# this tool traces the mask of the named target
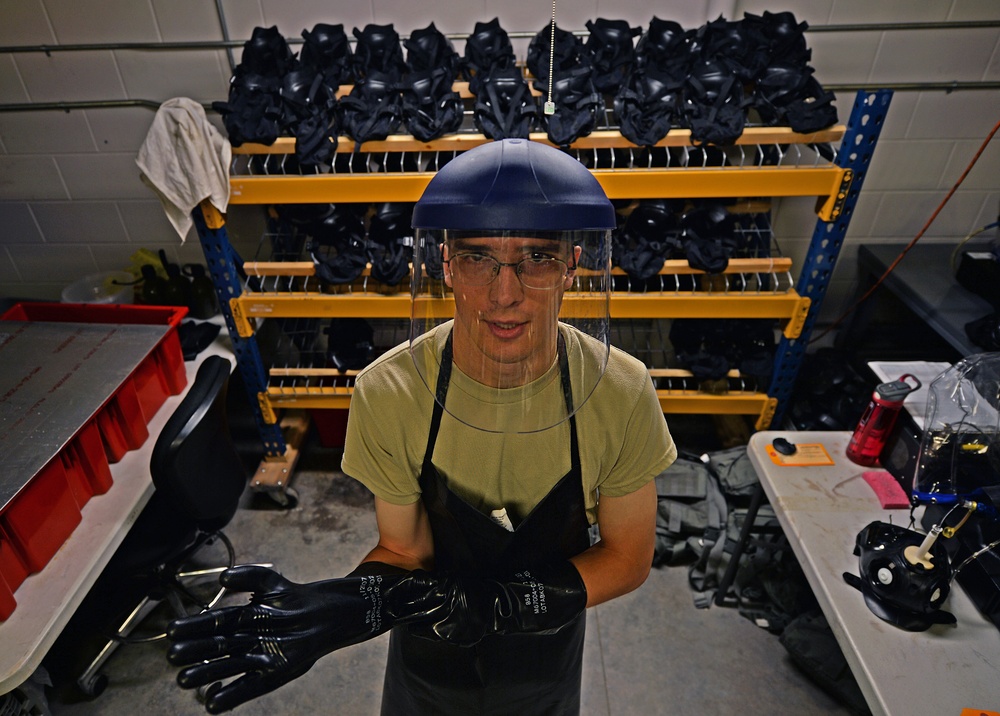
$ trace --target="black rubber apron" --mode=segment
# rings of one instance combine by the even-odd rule
[[[405,626],[392,629],[382,703],[382,716],[495,714],[524,716],[579,713],[585,613],[555,634],[490,635],[473,648],[457,647],[441,640],[413,636]],[[443,354],[432,420],[420,478],[423,500],[434,536],[435,569],[500,578],[515,571],[571,558],[590,546],[575,418],[570,418],[571,469],[511,533],[452,492],[431,462],[451,373],[451,339],[449,335]],[[568,406],[572,404],[567,355],[560,335],[559,360],[562,385]]]

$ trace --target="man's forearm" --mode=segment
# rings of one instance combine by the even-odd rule
[[[632,494],[619,497],[602,497],[598,507],[598,516],[601,532],[601,541],[582,553],[571,559],[586,586],[589,607],[608,601],[638,588],[646,580],[652,563],[655,543],[656,495],[654,482],[650,482]]]

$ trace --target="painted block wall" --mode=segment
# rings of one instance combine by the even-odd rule
[[[196,235],[182,242],[169,225],[154,195],[140,180],[134,157],[153,119],[153,109],[139,107],[62,111],[0,112],[0,297],[57,299],[64,286],[87,273],[122,268],[138,248],[165,249],[172,261],[203,261]],[[222,40],[223,32],[213,0],[0,0],[0,104],[61,101],[139,99],[159,101],[182,95],[203,102],[225,99],[231,68],[226,50],[89,50],[78,52],[10,52],[2,49],[31,45]],[[907,241],[920,229],[1000,117],[1000,90],[896,92],[819,324],[839,314],[856,286],[855,256],[858,243]],[[1000,80],[1000,28],[946,28],[918,30],[807,32],[817,78],[824,84],[904,83]],[[562,29],[583,30],[588,19],[605,16],[645,27],[653,15],[694,28],[715,17],[740,18],[744,12],[790,10],[813,27],[850,24],[922,22],[1000,21],[1000,4],[993,0],[714,0],[698,3],[676,0],[565,0],[557,5],[557,21]],[[408,0],[221,0],[230,39],[246,40],[254,27],[275,25],[289,39],[318,22],[342,23],[347,30],[370,23],[392,23],[402,37],[432,21],[446,34],[467,35],[476,23],[497,17],[508,32],[534,33],[547,24],[552,6],[533,0],[412,1]],[[923,240],[954,243],[973,230],[995,220],[1000,209],[1000,140],[995,140]],[[782,252],[796,260],[803,256],[815,223],[810,199],[786,199],[775,204],[773,228]],[[229,228],[240,254],[252,258],[260,239],[257,208],[232,207]],[[842,92],[838,104],[842,120],[848,116],[854,92]],[[528,39],[514,41],[519,58],[525,57]]]

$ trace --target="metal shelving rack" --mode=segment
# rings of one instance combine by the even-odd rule
[[[772,383],[766,391],[731,373],[727,392],[713,395],[700,390],[688,371],[652,367],[651,371],[665,413],[742,414],[756,416],[756,429],[764,429],[782,416],[816,315],[829,282],[892,92],[859,92],[848,123],[806,136],[781,127],[748,127],[733,147],[694,148],[688,130],[672,130],[653,150],[634,147],[615,130],[599,130],[569,148],[593,172],[611,199],[680,198],[733,198],[759,205],[759,197],[816,196],[818,220],[808,257],[796,284],[790,259],[775,257],[733,259],[722,276],[707,276],[679,261],[665,261],[658,287],[612,293],[610,317],[622,321],[670,318],[775,318],[783,328]],[[255,337],[261,320],[357,317],[388,321],[410,319],[409,286],[381,287],[367,273],[351,286],[323,286],[315,276],[312,261],[244,261],[230,245],[224,219],[207,203],[194,211],[194,218],[244,380],[259,407],[256,418],[267,457],[278,474],[259,478],[257,486],[278,489],[290,456],[277,411],[286,408],[346,408],[350,403],[351,375],[322,366],[266,366]],[[426,143],[404,135],[366,143],[359,155],[350,139],[340,138],[337,149],[340,159],[329,173],[307,175],[283,173],[295,140],[280,138],[272,145],[244,145],[235,149],[231,180],[231,204],[415,202],[444,158],[490,140],[479,134],[463,132]],[[450,317],[454,303],[443,287],[440,295],[426,296],[429,311]],[[583,285],[567,293],[563,312],[590,299]],[[549,142],[543,133],[534,133],[531,141]]]

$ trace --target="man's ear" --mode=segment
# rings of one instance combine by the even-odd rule
[[[582,247],[579,245],[575,245],[573,250],[574,254],[573,268],[568,271],[566,278],[564,281],[564,289],[569,290],[573,283],[575,276],[575,268],[579,265],[580,257],[582,254]]]
[[[447,243],[443,241],[439,246],[442,257],[443,267],[443,276],[446,286],[453,288]]]

